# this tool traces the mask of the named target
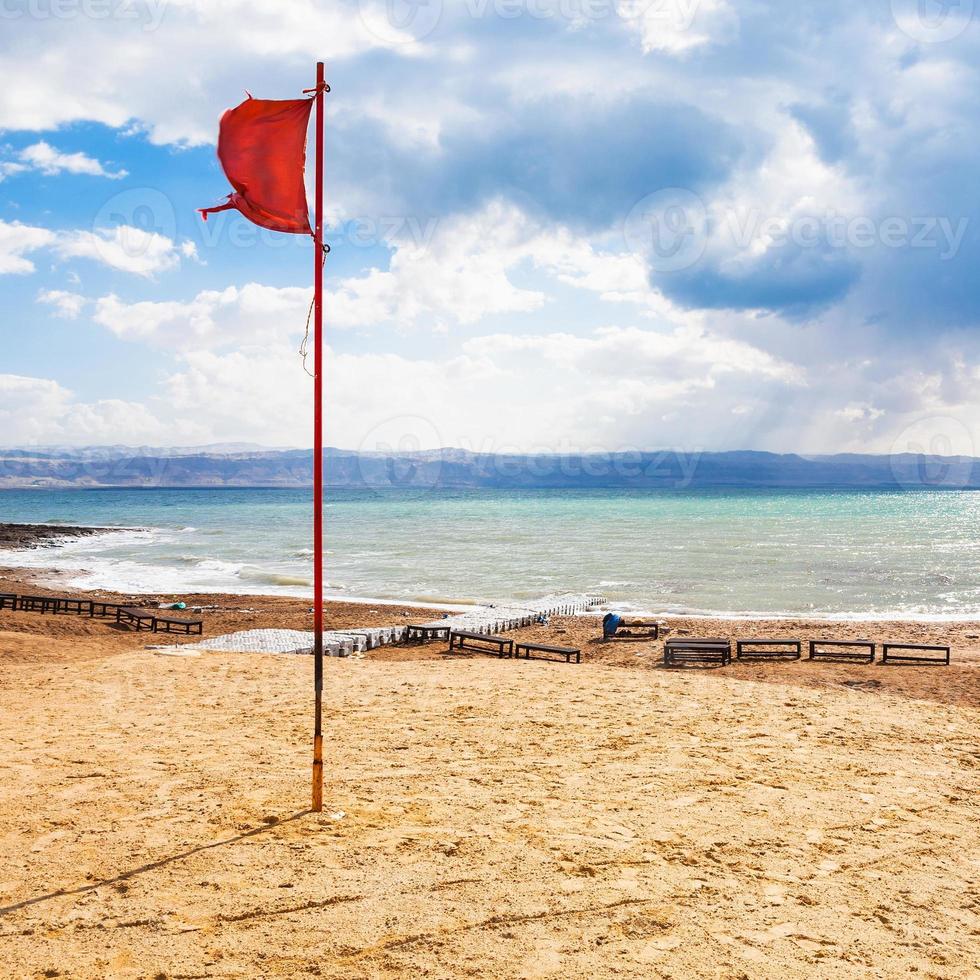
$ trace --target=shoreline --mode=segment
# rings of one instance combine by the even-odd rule
[[[980,665],[980,619],[946,622],[889,618],[832,620],[807,617],[656,616],[662,625],[660,640],[633,642],[601,642],[600,611],[550,617],[550,622],[512,630],[505,635],[518,641],[577,646],[582,649],[583,659],[608,668],[660,668],[665,636],[722,636],[733,640],[753,637],[800,639],[804,651],[797,667],[770,664],[747,674],[755,679],[790,680],[807,684],[820,675],[805,654],[808,639],[867,640],[881,642],[950,645],[954,665],[973,674]],[[312,609],[309,599],[230,592],[177,594],[84,590],[50,581],[39,587],[33,575],[22,575],[22,570],[0,567],[0,592],[71,595],[130,605],[161,608],[184,600],[188,612],[204,615],[204,639],[250,629],[310,630]],[[0,613],[0,666],[23,658],[38,661],[51,657],[51,639],[68,642],[79,656],[99,658],[147,648],[150,634],[133,632],[104,621],[67,615],[38,615],[17,611]],[[326,631],[342,631],[431,621],[441,613],[470,612],[475,607],[363,599],[327,598],[324,603]],[[430,660],[442,657],[444,642],[434,644],[385,646],[369,651],[368,658],[380,660]],[[928,685],[941,690],[955,680],[947,667],[939,671],[927,669]],[[888,680],[904,673],[901,667],[887,669]],[[846,677],[862,669],[843,665]],[[912,668],[912,674],[926,682],[921,668]]]
[[[980,609],[973,615],[948,615],[894,611],[819,613],[771,612],[763,611],[714,611],[683,609],[665,609],[610,600],[594,611],[578,614],[582,616],[600,616],[610,611],[621,613],[629,617],[653,617],[666,620],[691,619],[720,622],[819,623],[869,624],[885,622],[958,626],[980,623]],[[62,569],[54,565],[38,566],[0,565],[0,578],[11,578],[42,589],[66,589],[78,595],[120,595],[149,598],[171,594],[177,602],[182,593],[165,593],[158,590],[128,590],[106,587],[88,588],[63,580],[78,571],[74,569]],[[520,608],[525,600],[499,601],[491,603],[455,598],[440,601],[432,598],[392,598],[337,594],[324,595],[324,605],[345,605],[380,606],[464,613],[480,607],[493,606]],[[268,600],[312,603],[312,596],[298,593],[275,593],[264,591],[245,591],[230,587],[207,589],[198,588],[186,594],[218,597],[237,596],[243,601]],[[40,543],[19,549],[30,552],[55,545]],[[98,529],[113,531],[143,530],[138,528]]]
[[[807,612],[747,610],[709,610],[689,608],[667,608],[610,599],[595,612],[581,615],[598,615],[611,611],[635,617],[654,617],[662,619],[693,619],[716,622],[813,623],[871,624],[885,622],[957,626],[980,622],[980,608],[970,614],[950,614],[900,611],[834,612]],[[175,602],[187,595],[224,597],[237,596],[243,601],[254,600],[312,602],[312,595],[307,592],[244,590],[236,583],[208,588],[197,586],[180,593],[151,588],[131,589],[112,585],[89,587],[65,580],[79,575],[80,570],[47,565],[0,564],[0,576],[13,578],[42,589],[68,589],[80,595],[124,594],[132,598],[173,595]],[[36,554],[40,549],[53,549],[81,538],[92,538],[130,532],[150,532],[158,529],[139,526],[111,526],[0,522],[0,563],[20,553]],[[324,596],[324,605],[356,605],[456,612],[462,613],[490,605],[521,607],[524,599],[495,599],[491,602],[456,597],[410,596],[400,598],[335,593]]]

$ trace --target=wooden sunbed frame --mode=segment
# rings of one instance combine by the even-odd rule
[[[949,665],[951,661],[951,648],[947,645],[929,645],[905,643],[883,643],[882,648],[882,664],[931,665]],[[931,654],[941,654],[941,656],[928,656]]]
[[[758,638],[749,638],[736,640],[736,659],[765,660],[800,660],[802,656],[802,642],[796,639]]]
[[[811,640],[809,642],[809,660],[824,660],[842,662],[873,663],[875,659],[876,644],[872,641],[866,639],[856,640]]]
[[[549,653],[564,657],[566,663],[570,663],[574,655],[576,663],[581,663],[581,649],[533,643],[517,643],[515,647],[515,657],[520,658],[522,654],[527,659],[531,659],[531,652]]]
[[[499,636],[459,630],[451,630],[449,636],[449,651],[456,649],[463,649],[481,652],[491,652],[496,651],[498,657],[513,656],[514,640]]]
[[[46,613],[62,613],[114,618],[118,624],[135,625],[137,630],[203,635],[203,617],[190,618],[170,616],[164,613],[140,607],[128,607],[115,602],[75,597],[28,595],[20,595],[13,593],[0,593],[0,610],[7,609]]]
[[[664,666],[671,667],[686,664],[715,664],[719,666],[726,666],[732,662],[731,649],[731,640],[724,638],[684,638],[678,637],[667,640],[664,649]]]
[[[120,607],[116,611],[116,624],[134,626],[137,631],[145,630],[156,632],[156,617],[154,613],[137,607]]]

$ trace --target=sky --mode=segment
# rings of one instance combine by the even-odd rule
[[[202,222],[195,209],[219,203],[230,190],[214,155],[218,118],[245,97],[295,98],[312,85],[316,59],[327,63],[326,192],[330,253],[325,272],[326,444],[362,450],[456,447],[484,452],[756,449],[780,452],[929,452],[980,455],[979,11],[970,0],[153,0],[0,0],[0,406],[0,445],[184,446],[247,442],[267,446],[310,446],[312,385],[299,355],[311,294],[313,259],[310,238],[265,232],[231,211]]]

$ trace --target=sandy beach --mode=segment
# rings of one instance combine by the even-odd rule
[[[309,814],[310,657],[213,653],[175,659],[144,649],[154,640],[96,620],[6,611],[0,613],[0,741],[4,768],[0,803],[0,975],[14,977],[486,976],[491,977],[963,977],[980,976],[980,805],[980,623],[844,623],[668,620],[672,634],[842,636],[953,642],[953,666],[934,668],[792,663],[746,664],[708,671],[665,671],[660,641],[600,644],[596,619],[567,618],[513,634],[583,647],[582,665],[445,654],[444,643],[376,650],[360,660],[327,660],[327,809]],[[188,600],[207,607],[205,635],[261,626],[307,627],[308,604],[291,599],[209,594]],[[326,618],[331,629],[406,621],[408,608],[330,603]],[[8,570],[0,591],[25,591],[24,580]]]

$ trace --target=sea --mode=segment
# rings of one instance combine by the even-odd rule
[[[602,592],[613,609],[733,617],[796,616],[863,619],[883,617],[952,620],[980,618],[980,492],[945,490],[755,489],[629,490],[390,490],[328,490],[325,506],[325,575],[330,596],[407,602],[512,604],[556,592]],[[62,569],[75,587],[174,595],[209,592],[311,596],[311,498],[308,491],[287,489],[105,489],[0,491],[0,521],[125,527],[122,533],[69,540],[55,547],[0,552],[0,566]]]

